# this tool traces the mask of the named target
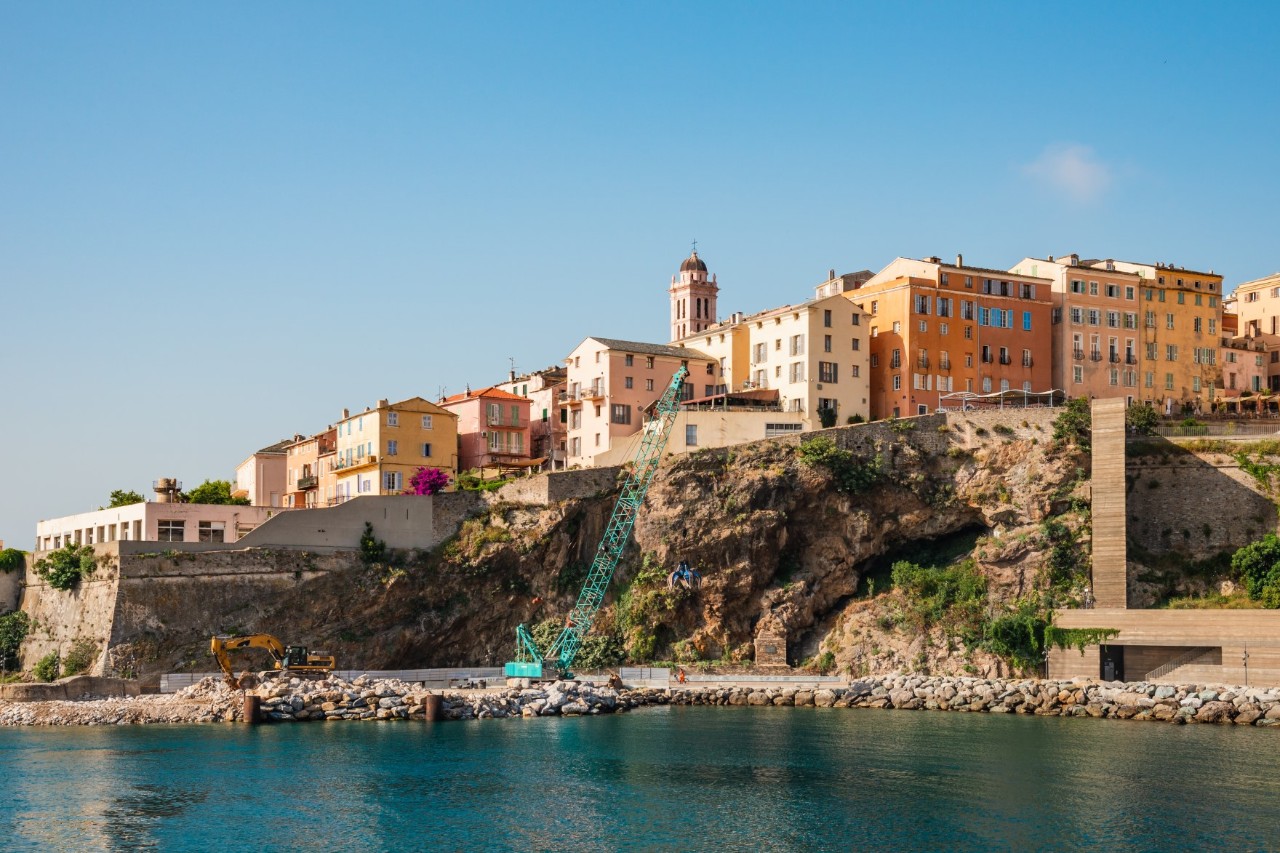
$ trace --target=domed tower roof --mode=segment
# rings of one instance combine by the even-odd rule
[[[683,261],[680,267],[680,272],[698,271],[699,272],[707,272],[707,266],[704,261],[699,258],[695,249],[688,258]]]

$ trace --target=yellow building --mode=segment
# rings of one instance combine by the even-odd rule
[[[376,406],[354,415],[347,409],[336,425],[336,451],[327,464],[322,462],[320,483],[325,490],[325,504],[333,505],[357,496],[399,494],[409,487],[410,479],[419,467],[439,468],[453,477],[457,474],[458,435],[456,415],[420,397],[414,397],[392,404],[383,399]]]
[[[1139,368],[1141,375],[1140,399],[1174,415],[1184,409],[1209,411],[1221,373],[1219,358],[1222,312],[1222,276],[1211,271],[1202,272],[1166,264],[1142,264],[1108,259],[1081,262],[1083,266],[1133,273],[1139,277],[1139,299],[1140,323]]]

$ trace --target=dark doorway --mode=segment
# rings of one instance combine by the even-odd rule
[[[1124,681],[1124,646],[1113,646],[1102,645],[1100,649],[1100,677],[1105,681]]]

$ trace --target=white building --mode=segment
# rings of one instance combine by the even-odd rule
[[[267,507],[159,502],[145,502],[44,520],[37,523],[35,548],[37,552],[57,549],[67,544],[84,545],[120,541],[233,543],[283,509]]]

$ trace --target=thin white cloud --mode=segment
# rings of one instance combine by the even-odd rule
[[[1087,203],[1097,201],[1106,193],[1113,180],[1111,169],[1099,160],[1093,149],[1087,146],[1071,143],[1061,143],[1048,146],[1035,161],[1021,167],[1022,173],[1049,189],[1063,193],[1076,202]]]

